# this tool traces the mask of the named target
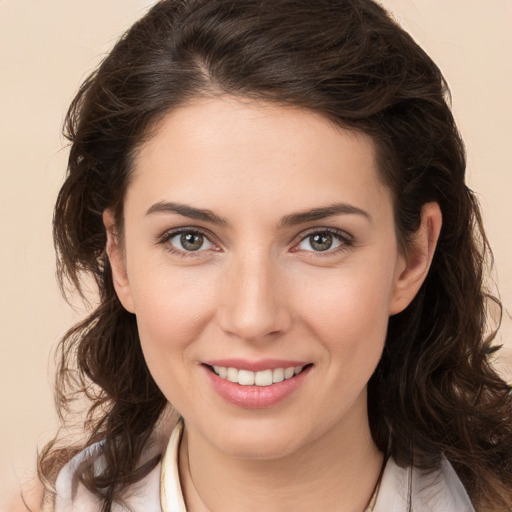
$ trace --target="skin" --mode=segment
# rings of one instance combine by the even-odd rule
[[[200,98],[169,114],[139,151],[124,203],[124,232],[118,237],[112,212],[105,210],[104,221],[109,237],[107,250],[113,267],[116,290],[125,308],[136,314],[144,356],[157,385],[185,419],[185,432],[180,452],[180,473],[187,506],[192,511],[221,511],[340,510],[361,512],[369,501],[384,459],[373,443],[368,426],[366,385],[381,356],[389,316],[406,308],[427,274],[441,225],[441,214],[436,203],[424,206],[421,227],[405,256],[397,250],[391,193],[380,181],[371,138],[335,126],[316,113],[227,97]],[[300,386],[284,400],[266,409],[247,409],[228,402],[212,388],[202,362],[229,356],[253,361],[268,358],[301,360],[313,364]],[[290,225],[283,222],[287,216],[345,202],[365,213],[343,213]],[[173,202],[208,210],[224,220],[223,225],[166,211],[147,212],[161,202]],[[208,236],[199,250],[186,252],[173,230],[190,227]],[[310,236],[328,231],[336,229],[331,249],[315,252]]]

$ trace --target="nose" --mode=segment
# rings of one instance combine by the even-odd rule
[[[282,272],[279,272],[278,264],[269,256],[262,254],[246,254],[232,262],[227,269],[222,289],[221,306],[218,311],[218,317],[220,325],[224,332],[241,339],[253,342],[273,339],[287,331],[290,327],[292,319],[283,285]]]

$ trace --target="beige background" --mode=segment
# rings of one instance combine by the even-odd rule
[[[67,150],[59,132],[66,109],[81,81],[129,24],[141,15],[152,2],[148,0],[0,0],[0,390],[0,510],[8,510],[6,503],[13,485],[29,476],[35,462],[36,448],[50,438],[56,427],[51,390],[51,352],[59,338],[81,313],[71,311],[60,297],[54,280],[54,259],[51,238],[52,207],[65,170]],[[470,184],[480,195],[489,237],[495,253],[498,285],[505,308],[512,313],[512,238],[509,231],[512,218],[512,62],[512,0],[382,0],[384,4],[438,63],[447,78],[453,92],[453,108],[468,149]],[[500,339],[506,344],[505,359],[512,355],[512,321],[506,312]]]

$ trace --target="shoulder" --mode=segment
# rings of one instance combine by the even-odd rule
[[[102,500],[81,482],[80,477],[84,469],[92,467],[95,472],[101,472],[102,464],[101,450],[102,442],[87,447],[70,460],[60,471],[55,486],[56,495],[54,512],[100,512],[102,508]],[[159,486],[161,461],[144,478],[132,485],[124,492],[121,500],[113,506],[112,511],[117,512],[128,510],[132,512],[161,512],[159,497]],[[143,456],[147,460],[162,452],[161,446],[155,444]]]
[[[474,509],[464,487],[450,463],[444,456],[438,468],[428,472],[415,467],[400,468],[391,457],[387,463],[382,477],[381,486],[375,507],[373,512],[387,512],[391,510],[398,512],[406,512],[410,510],[417,512],[474,512]]]

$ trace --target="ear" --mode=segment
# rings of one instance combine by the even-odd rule
[[[126,268],[126,261],[124,252],[120,238],[117,229],[114,214],[109,208],[103,211],[103,221],[106,231],[107,238],[106,251],[111,265],[113,282],[117,295],[124,308],[129,312],[134,313],[134,304],[129,281]]]
[[[421,224],[407,248],[406,253],[400,256],[396,271],[394,291],[390,303],[390,315],[396,314],[404,310],[410,303],[418,292],[428,273],[434,255],[442,224],[442,214],[438,203],[426,203],[422,209]]]

